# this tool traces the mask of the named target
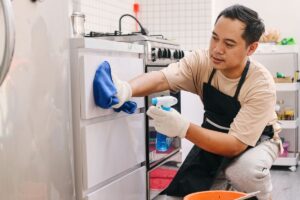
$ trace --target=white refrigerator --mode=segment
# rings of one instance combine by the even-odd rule
[[[0,0],[0,79],[1,83],[0,90],[0,200],[75,200],[73,148],[71,117],[69,51],[70,25],[69,14],[71,3],[67,0],[38,0],[34,2],[30,0]],[[14,53],[12,58],[13,49]]]
[[[144,51],[144,46],[93,39],[71,39],[71,26],[72,0],[0,0],[0,150],[0,200],[105,200],[112,199],[135,200],[146,199],[145,134],[145,121],[144,98],[133,99],[138,103],[138,109],[134,114],[116,113],[111,110],[103,110],[96,106],[94,102],[91,87],[94,74],[99,64],[104,60],[109,61],[113,70],[121,78],[126,80],[144,72],[144,64],[142,55]]]

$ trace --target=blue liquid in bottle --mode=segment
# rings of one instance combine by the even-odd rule
[[[156,140],[156,150],[160,152],[165,152],[169,149],[170,145],[171,138],[167,137],[167,136],[162,134],[158,132],[157,131]],[[171,108],[167,107],[163,107],[162,105],[162,109],[168,111],[170,111]]]
[[[156,138],[156,149],[157,151],[164,152],[168,150],[169,146],[167,138],[168,137],[164,135],[158,132],[157,131]]]

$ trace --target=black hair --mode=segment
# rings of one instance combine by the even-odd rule
[[[259,41],[259,40],[261,36],[265,31],[265,27],[263,22],[261,18],[259,17],[257,12],[247,7],[237,4],[234,5],[229,7],[223,10],[218,16],[215,22],[215,24],[217,23],[218,19],[222,16],[232,19],[236,19],[242,22],[246,25],[244,32],[242,35],[242,37],[246,42],[247,45],[250,45],[251,43]]]

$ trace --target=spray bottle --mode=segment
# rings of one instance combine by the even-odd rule
[[[166,111],[170,111],[171,110],[171,106],[176,105],[178,101],[175,97],[171,96],[164,96],[162,97],[158,97],[152,98],[152,104],[159,107],[164,110]],[[164,152],[168,150],[171,143],[171,138],[168,137],[162,134],[157,132],[156,137],[156,150],[162,152]]]

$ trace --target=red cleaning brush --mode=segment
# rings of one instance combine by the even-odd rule
[[[134,3],[133,6],[133,11],[135,14],[136,19],[138,19],[139,5],[139,3]],[[136,26],[136,33],[138,30],[138,23],[136,22],[135,28]]]

